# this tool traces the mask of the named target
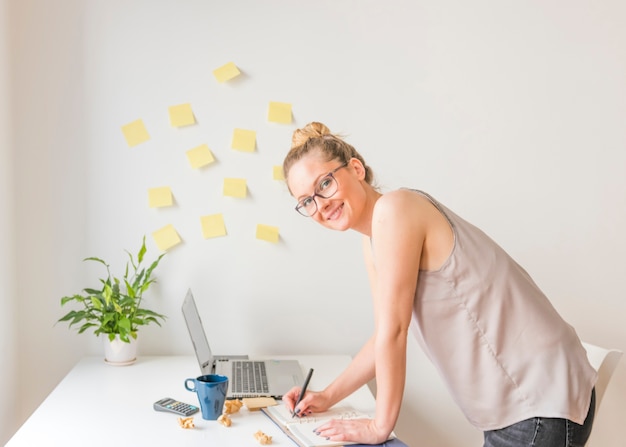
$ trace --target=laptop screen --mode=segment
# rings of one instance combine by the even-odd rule
[[[213,357],[208,342],[191,290],[189,289],[183,302],[182,309],[183,314],[194,348],[199,363],[203,374],[211,373],[211,369],[213,365]]]

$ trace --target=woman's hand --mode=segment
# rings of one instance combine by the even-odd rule
[[[376,426],[375,420],[371,419],[346,419],[340,420],[336,419],[322,425],[315,429],[315,433],[319,436],[328,440],[339,442],[354,442],[366,444],[380,444],[386,441],[390,434],[382,430]]]
[[[319,436],[329,440],[336,441],[357,442],[367,444],[377,444],[385,442],[389,438],[389,433],[378,427],[373,419],[346,419],[342,420],[336,419],[328,422],[318,427],[315,432]],[[329,400],[324,392],[319,392],[307,390],[304,397],[295,408],[297,417],[304,417],[312,414],[328,411],[331,405]],[[295,404],[300,394],[301,387],[294,387],[281,398],[289,411],[293,413]]]
[[[330,404],[329,400],[323,392],[318,392],[307,390],[303,398],[295,409],[296,413],[296,416],[304,416],[316,412],[322,412],[326,411],[330,408]],[[282,397],[282,399],[289,411],[293,412],[302,387],[294,387]]]

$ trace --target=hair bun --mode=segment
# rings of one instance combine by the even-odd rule
[[[305,144],[309,139],[322,137],[326,135],[331,135],[330,129],[322,123],[316,122],[311,122],[304,127],[300,129],[294,130],[292,137],[292,147],[300,146]]]

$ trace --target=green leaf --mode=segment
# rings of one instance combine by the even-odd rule
[[[85,323],[79,328],[78,332],[79,334],[84,332],[86,330],[91,327],[97,327],[97,324],[93,323]]]
[[[144,281],[145,269],[142,269],[140,273],[136,276],[134,281],[133,282],[133,287],[136,288],[140,287],[140,286]]]
[[[86,312],[84,311],[79,311],[74,313],[72,321],[68,324],[71,326],[75,324],[76,324],[84,319],[85,319]]]
[[[152,280],[147,282],[141,287],[140,292],[140,293],[142,296],[144,292],[146,292],[152,283],[156,281]]]
[[[106,307],[107,306],[109,306],[111,302],[111,298],[113,294],[112,288],[109,284],[105,284],[102,294],[104,298]]]
[[[72,310],[58,320],[60,322],[67,321],[73,318],[76,313],[76,311],[74,310]]]
[[[135,288],[125,279],[125,282],[127,293],[131,298],[135,298],[137,295]]]
[[[120,326],[118,327],[125,329],[126,331],[130,331],[131,329],[131,321],[127,318],[121,318],[118,324]]]
[[[78,295],[71,295],[73,296],[68,296],[62,297],[61,302],[61,306],[65,305],[67,302],[72,301],[79,301],[79,303],[82,299],[82,296]]]
[[[159,317],[165,319],[165,316],[158,313],[154,311],[147,309],[138,309],[136,315],[141,316],[152,316]]]
[[[115,321],[115,313],[107,312],[108,313],[103,313],[100,322],[101,326],[106,326],[113,321]]]
[[[98,290],[89,288],[85,288],[84,291],[85,292],[90,295],[100,295],[102,292],[102,290]]]
[[[119,303],[115,302],[113,302],[113,304],[114,308],[117,313],[122,313],[122,308]]]
[[[145,236],[144,234],[141,247],[137,257],[138,263],[141,263],[145,254],[147,250],[145,244]]]
[[[148,269],[147,271],[146,278],[148,279],[150,276],[152,272],[159,264],[159,263],[165,254],[166,253],[163,253],[154,261]]]
[[[102,264],[106,267],[108,268],[109,267],[107,263],[103,260],[99,258],[95,257],[89,257],[82,260],[85,261],[93,261],[98,262]]]
[[[143,324],[154,323],[155,323],[160,326],[161,326],[161,324],[156,318],[152,317],[146,317]]]

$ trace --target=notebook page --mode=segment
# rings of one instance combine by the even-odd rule
[[[331,419],[351,419],[366,418],[369,416],[347,406],[332,407],[329,411],[322,413],[317,413],[310,416],[298,418],[293,416],[284,404],[263,409],[267,414],[279,424],[284,426],[285,431],[290,433],[301,445],[313,447],[324,446],[338,446],[352,444],[354,443],[339,442],[329,441],[315,434],[315,429]]]

